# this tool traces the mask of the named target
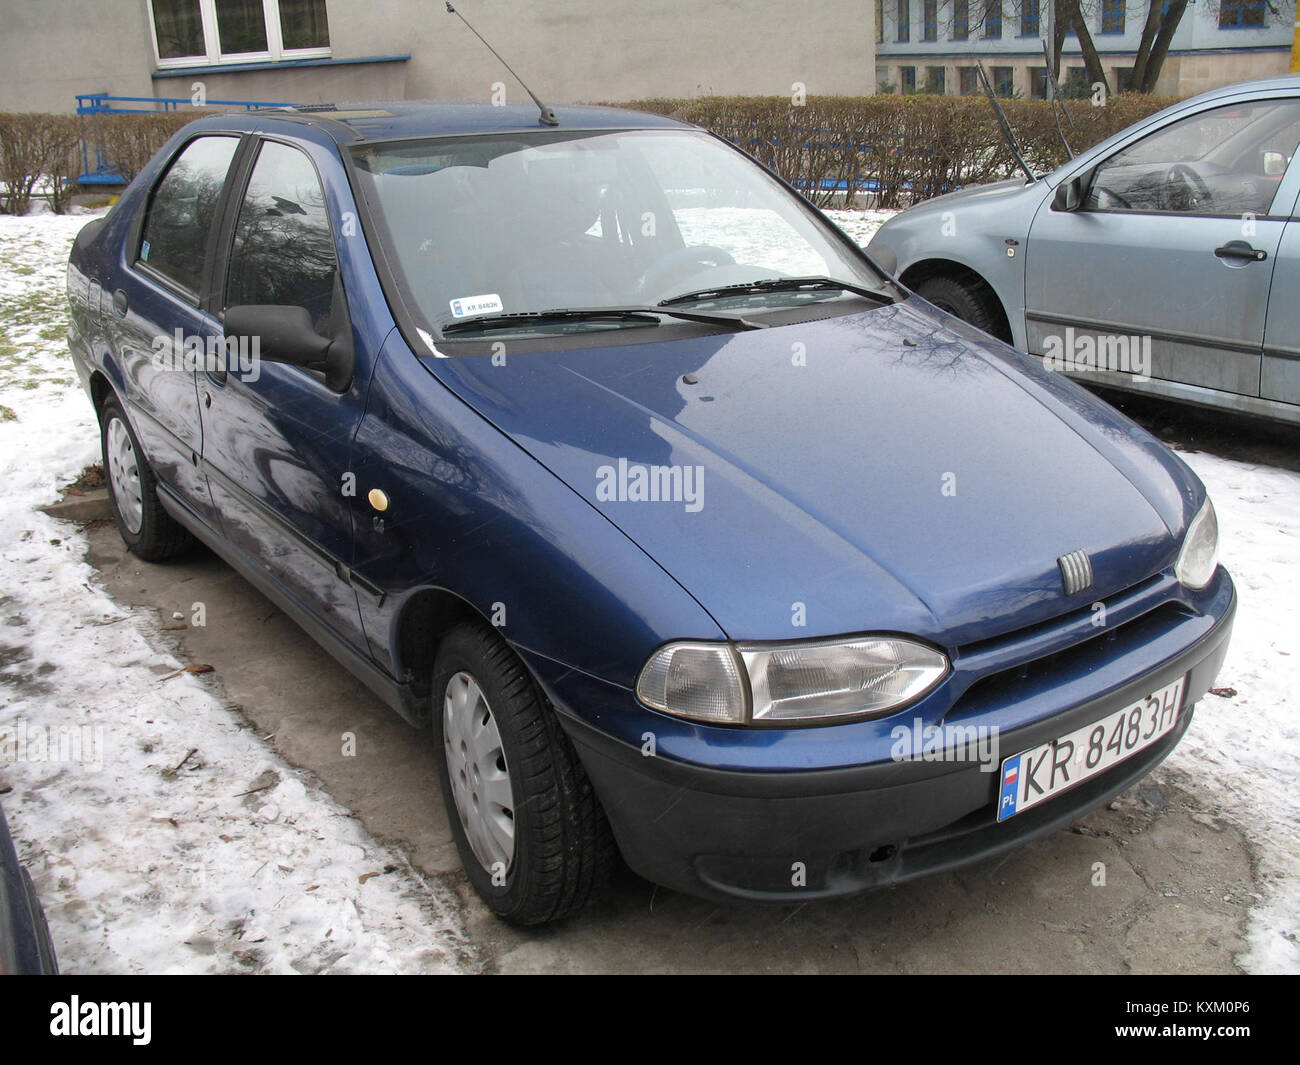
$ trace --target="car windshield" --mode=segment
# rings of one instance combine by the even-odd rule
[[[823,284],[744,286],[780,278],[826,278],[889,298],[890,285],[762,167],[708,135],[693,130],[576,130],[451,137],[361,145],[353,151],[365,195],[378,217],[403,289],[429,326],[459,335],[477,328],[509,329],[509,316],[575,309],[655,307],[671,299],[676,309],[705,307],[752,317],[768,310],[849,298],[851,293]],[[657,325],[655,315],[593,316],[569,315],[554,326],[565,331]],[[544,317],[519,326],[534,332]]]

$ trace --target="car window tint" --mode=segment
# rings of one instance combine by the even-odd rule
[[[144,221],[138,259],[152,270],[192,292],[198,292],[204,266],[208,239],[216,207],[239,142],[235,136],[203,136],[191,141],[173,162],[155,189]]]
[[[1175,121],[1106,160],[1098,168],[1090,187],[1086,208],[1138,212],[1169,212],[1207,216],[1266,214],[1300,140],[1300,100],[1263,100],[1215,108]]]
[[[239,211],[229,268],[225,305],[292,305],[307,308],[318,331],[326,336],[335,288],[336,256],[322,188],[309,157],[295,148],[273,142],[263,143]]]

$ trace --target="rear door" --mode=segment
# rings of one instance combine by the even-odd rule
[[[198,460],[203,450],[195,367],[205,360],[211,344],[222,339],[221,324],[201,309],[200,299],[214,260],[217,217],[225,186],[241,146],[241,136],[231,134],[206,134],[194,137],[181,147],[154,187],[124,251],[127,267],[119,273],[116,286],[102,295],[112,340],[122,359],[130,418],[157,479],[210,524],[216,518]]]
[[[1300,100],[1258,99],[1210,108],[1175,120],[1125,146],[1095,166],[1082,208],[1064,212],[1045,202],[1031,225],[1026,262],[1026,325],[1030,352],[1082,361],[1091,353],[1098,368],[1131,373],[1147,372],[1156,379],[1258,397],[1270,282],[1296,192],[1283,178],[1300,138]]]

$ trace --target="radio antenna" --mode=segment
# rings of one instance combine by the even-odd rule
[[[539,99],[506,61],[449,1],[445,4],[447,12],[458,16],[466,26],[502,64],[520,84],[528,94],[539,110],[539,120],[541,124],[549,126],[559,126],[559,121],[553,110]]]

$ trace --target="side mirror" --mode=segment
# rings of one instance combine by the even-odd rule
[[[339,393],[345,392],[352,382],[355,358],[350,326],[345,315],[335,339],[321,337],[313,327],[310,315],[304,307],[283,305],[244,305],[227,308],[224,317],[225,336],[248,338],[255,354],[262,359],[301,367],[324,373],[327,388]]]
[[[1280,177],[1285,173],[1287,165],[1286,157],[1283,153],[1266,149],[1262,153],[1262,173],[1269,177]]]
[[[253,349],[263,360],[305,367],[324,363],[332,341],[319,335],[313,327],[309,313],[305,308],[285,305],[243,305],[227,308],[224,318],[225,335],[249,339],[255,345]]]
[[[1075,177],[1058,186],[1053,197],[1052,209],[1057,211],[1070,212],[1076,211],[1081,207],[1083,199],[1083,178]]]

